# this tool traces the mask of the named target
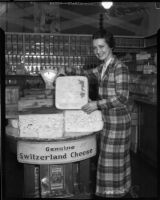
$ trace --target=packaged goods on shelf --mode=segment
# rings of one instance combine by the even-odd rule
[[[143,51],[141,52],[136,54],[136,59],[137,61],[144,60],[142,61],[148,60],[151,56],[151,54],[145,51]]]
[[[157,73],[157,69],[155,65],[147,64],[149,65],[144,65],[143,72],[145,74]]]
[[[29,33],[24,34],[6,33],[6,46],[5,51],[7,56],[11,55],[12,57],[10,60],[8,57],[8,64],[11,66],[14,62],[15,68],[15,73],[16,71],[18,62],[16,56],[20,55],[25,57],[24,63],[28,74],[38,74],[40,70],[39,64],[42,68],[52,67],[51,68],[63,65],[68,66],[76,65],[83,66],[85,62],[81,59],[82,55],[85,55],[85,60],[87,56],[88,57],[92,56],[91,43],[92,43],[90,35],[67,35],[57,34],[59,35],[43,34],[38,33],[36,34]],[[38,68],[35,64],[35,60],[37,59],[37,56],[40,56],[38,63],[39,63]],[[73,63],[69,61],[69,56],[73,56]],[[48,56],[52,56],[49,59]],[[94,60],[91,61],[94,62]]]

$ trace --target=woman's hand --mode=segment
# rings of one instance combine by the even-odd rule
[[[82,110],[88,114],[92,113],[93,111],[98,110],[97,103],[96,101],[91,101],[89,102],[85,105],[82,107]]]

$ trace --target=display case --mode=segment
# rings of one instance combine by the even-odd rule
[[[130,75],[130,93],[136,97],[147,101],[156,102],[157,98],[157,67],[155,61],[156,51],[146,50],[144,50],[136,54],[136,70],[132,73]]]
[[[154,102],[156,103],[157,97],[157,67],[155,62],[155,58],[157,51],[156,52],[156,47],[154,46],[150,49],[146,42],[145,44],[144,42],[144,47],[139,49],[139,51],[131,52],[116,52],[117,55],[120,60],[127,65],[130,73],[130,83],[129,85],[130,97],[134,99],[135,98],[143,99],[144,100]],[[154,42],[153,45],[155,45]]]

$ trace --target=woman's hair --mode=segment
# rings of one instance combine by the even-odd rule
[[[107,31],[104,29],[100,29],[92,35],[92,39],[95,40],[93,39],[98,39],[102,38],[105,39],[106,43],[110,46],[109,47],[113,49],[115,45],[115,43],[113,35],[111,32]]]

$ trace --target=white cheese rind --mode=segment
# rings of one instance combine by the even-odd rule
[[[56,138],[63,137],[64,128],[63,124],[63,114],[32,114],[30,115],[19,115],[19,123],[20,137],[27,137],[44,138]]]
[[[65,114],[64,120],[65,118],[65,136],[67,136],[67,132],[69,135],[69,133],[74,132],[75,134],[80,132],[84,135],[85,133],[96,132],[102,130],[103,126],[103,124],[102,115],[100,111],[95,111],[90,114],[88,114],[81,110],[66,110],[64,116]]]
[[[55,99],[55,104],[58,109],[81,109],[81,107],[88,103],[88,81],[87,77],[83,76],[69,76],[65,77],[58,77],[56,80]]]

